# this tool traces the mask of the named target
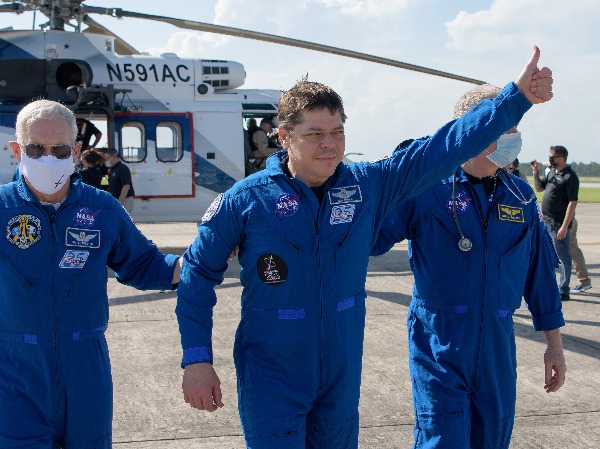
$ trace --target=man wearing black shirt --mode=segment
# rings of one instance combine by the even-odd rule
[[[76,141],[81,141],[82,143],[81,152],[91,149],[95,148],[99,141],[102,136],[102,133],[93,123],[86,119],[77,117],[76,121],[77,127],[77,134]],[[90,142],[93,135],[94,141],[90,146]]]
[[[567,163],[568,151],[564,146],[551,146],[549,153],[550,171],[545,179],[540,179],[537,160],[532,162],[535,188],[539,192],[543,191],[542,210],[546,227],[551,237],[560,261],[560,269],[561,273],[559,285],[562,301],[570,299],[570,290],[569,286],[572,266],[572,261],[570,253],[569,231],[574,216],[578,198],[579,180],[576,174]]]
[[[128,213],[131,213],[133,209],[133,199],[135,194],[132,182],[131,172],[128,166],[123,163],[119,157],[117,150],[113,149],[109,149],[105,154],[105,164],[109,169],[109,173],[108,177],[109,183],[109,192],[121,203]]]

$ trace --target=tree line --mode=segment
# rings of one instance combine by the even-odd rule
[[[596,162],[587,163],[568,162],[579,177],[586,176],[596,177],[600,177],[600,163]],[[532,170],[531,166],[528,162],[522,161],[518,167],[521,172],[528,176],[532,176]]]

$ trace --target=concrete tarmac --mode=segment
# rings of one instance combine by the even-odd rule
[[[215,358],[214,366],[221,380],[225,407],[211,414],[190,408],[184,401],[181,389],[182,371],[180,367],[181,351],[175,314],[176,294],[172,292],[140,292],[117,283],[113,277],[109,277],[110,324],[107,332],[114,379],[114,423],[113,436],[115,449],[240,449],[245,448],[238,416],[235,375],[232,358],[233,339],[240,313],[239,265],[235,262],[230,265],[223,283],[217,290],[218,303],[215,309],[213,338]],[[562,330],[568,371],[566,383],[558,393],[546,394],[543,388],[544,380],[543,354],[545,347],[543,335],[532,331],[530,315],[524,305],[514,315],[518,360],[518,390],[515,423],[511,448],[567,449],[600,448],[600,204],[579,204],[577,208],[578,238],[592,278],[593,288],[563,304],[567,325]],[[360,448],[369,449],[409,448],[412,444],[413,416],[407,358],[406,318],[413,278],[407,264],[407,244],[399,244],[386,255],[371,259],[367,282],[368,301],[360,412]],[[196,223],[148,223],[139,225],[140,229],[165,252],[182,253],[196,235]],[[572,275],[571,286],[575,286],[576,278]]]

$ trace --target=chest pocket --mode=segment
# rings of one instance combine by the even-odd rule
[[[0,339],[26,342],[27,335],[34,336],[37,334],[36,314],[35,312],[40,306],[37,302],[36,291],[34,283],[28,275],[15,267],[6,256],[0,253],[0,285],[4,286],[2,296],[2,301],[0,313]]]
[[[60,249],[55,256],[55,260],[56,268],[66,280],[72,281],[79,277],[82,273],[88,270],[91,265],[100,264],[99,268],[101,273],[106,263],[106,255],[111,247],[112,243],[110,239],[109,233],[103,231],[102,227],[96,227],[92,229],[72,226],[63,228],[57,231],[56,239],[58,240],[55,247]]]
[[[498,317],[509,316],[515,310],[520,307],[521,301],[524,291],[525,283],[529,265],[529,260],[531,249],[531,236],[528,225],[514,225],[517,229],[500,237],[499,242],[495,249],[496,250],[498,271]]]

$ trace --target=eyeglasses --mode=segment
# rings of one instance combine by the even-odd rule
[[[20,145],[24,151],[26,155],[32,159],[38,159],[42,157],[46,152],[46,145],[31,143],[24,146]],[[50,147],[52,155],[58,159],[66,159],[71,156],[73,148],[69,145],[56,145]]]

